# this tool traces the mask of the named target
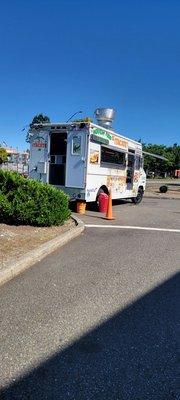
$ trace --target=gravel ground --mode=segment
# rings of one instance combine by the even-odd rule
[[[145,192],[144,197],[152,197],[162,199],[160,198],[165,199],[178,199],[176,200],[180,199],[180,190],[179,192],[176,188],[176,190],[169,190],[165,193],[161,193],[157,190],[156,189],[154,190],[150,189],[152,190],[147,189]]]
[[[161,198],[166,199],[164,198],[175,199],[180,199],[180,184],[179,180],[172,180],[174,179],[168,180],[160,180],[154,179],[156,180],[147,180],[146,188],[145,193],[145,197],[150,197]],[[164,185],[168,186],[168,191],[165,193],[160,193],[159,188]]]

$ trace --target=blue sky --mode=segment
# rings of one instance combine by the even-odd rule
[[[83,110],[83,116],[92,116],[96,107],[113,106],[116,110],[115,129],[132,138],[154,143],[171,144],[179,142],[180,130],[180,2],[173,0],[138,1],[134,0],[103,0],[50,0],[2,0],[0,14],[0,95],[1,99],[0,126],[0,141],[5,140],[8,144],[22,149],[26,148],[25,133],[20,130],[30,122],[35,114],[42,112],[48,115],[53,122],[64,121],[76,111]]]

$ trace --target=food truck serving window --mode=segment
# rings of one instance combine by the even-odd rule
[[[79,135],[74,135],[72,139],[72,154],[75,155],[80,155],[81,153],[81,136]]]
[[[125,165],[125,153],[120,151],[115,150],[107,147],[101,146],[101,163],[115,164],[118,165]]]

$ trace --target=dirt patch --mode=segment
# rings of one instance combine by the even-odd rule
[[[46,242],[54,238],[71,229],[75,226],[75,222],[70,218],[63,226],[45,227],[19,226],[13,226],[4,224],[0,224],[0,268],[4,267],[10,262],[17,260],[29,251],[34,249]]]
[[[149,197],[150,196],[158,198],[163,198],[176,199],[180,199],[180,188],[172,189],[167,189],[169,190],[165,193],[160,193],[160,191],[158,189],[154,188],[147,188],[147,190],[145,190],[145,197]]]
[[[145,193],[145,197],[149,197],[150,196],[159,198],[176,199],[180,199],[180,182],[178,182],[175,180],[151,180],[147,180],[147,183]],[[167,186],[168,188],[167,192],[165,193],[160,193],[159,188],[162,186]]]

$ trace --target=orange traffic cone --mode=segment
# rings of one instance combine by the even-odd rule
[[[114,220],[113,214],[112,211],[112,194],[110,189],[109,194],[108,205],[106,217],[107,220]]]

